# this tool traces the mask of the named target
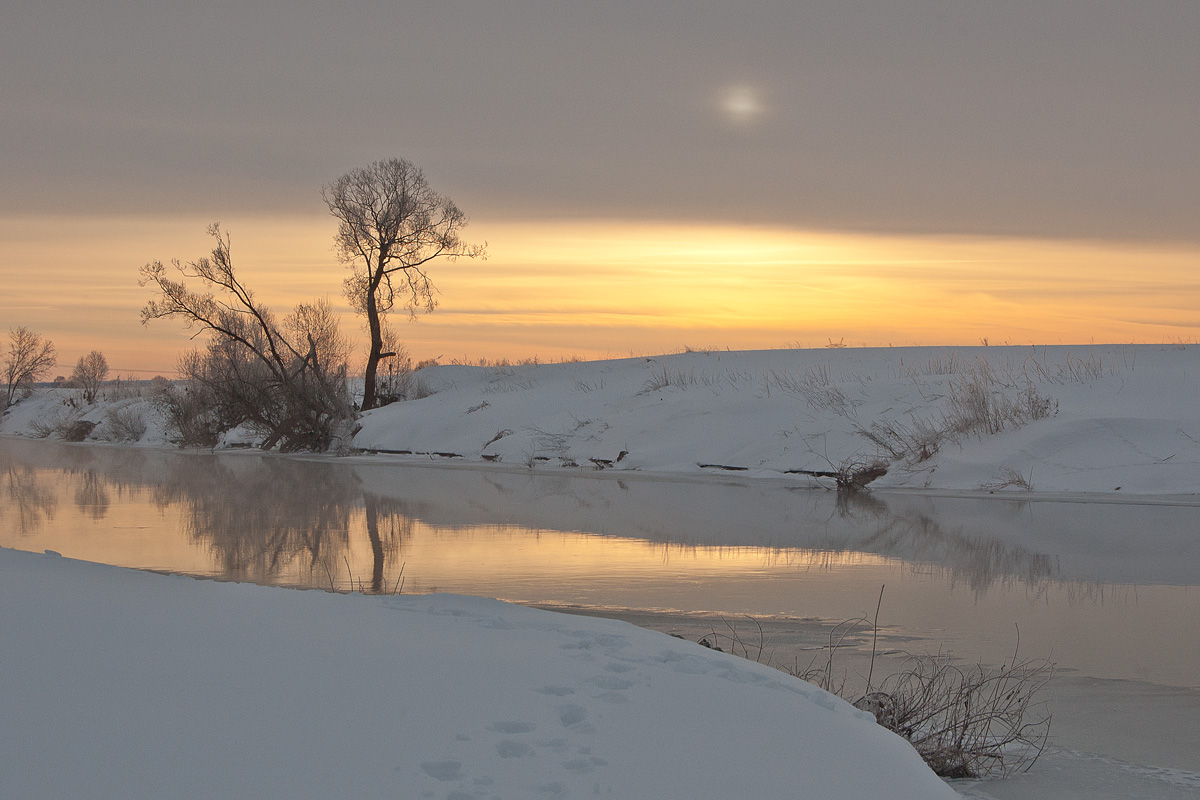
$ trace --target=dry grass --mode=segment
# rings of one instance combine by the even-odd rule
[[[928,656],[913,658],[909,667],[886,678],[877,690],[865,694],[853,703],[860,709],[870,711],[882,725],[908,740],[938,775],[949,778],[973,778],[1027,771],[1042,753],[1047,740],[1051,717],[1038,711],[1035,696],[1053,676],[1053,666],[1044,660],[1014,660],[995,671],[978,664],[965,668],[951,663],[947,657]]]
[[[948,386],[948,395],[940,414],[923,417],[912,415],[908,423],[887,417],[864,425],[855,421],[856,432],[875,445],[883,458],[913,464],[926,461],[939,451],[946,442],[957,443],[968,437],[982,437],[1021,427],[1029,422],[1053,416],[1058,412],[1058,401],[1043,394],[1031,378],[1015,379],[1010,371],[999,369],[981,357],[969,366],[958,365],[946,366],[953,371]]]
[[[850,398],[839,385],[841,381],[831,380],[828,364],[806,367],[803,373],[796,373],[780,370],[769,370],[764,379],[764,385],[768,396],[773,389],[803,397],[813,411],[831,411],[839,416],[851,418],[860,403]],[[860,384],[863,379],[855,378]]]
[[[869,624],[877,636],[878,610],[874,624],[864,616],[843,622],[832,629],[823,663],[810,662],[808,669],[785,670],[849,701],[859,709],[870,712],[881,725],[909,741],[935,773],[946,778],[976,778],[1011,774],[1028,770],[1046,748],[1051,720],[1036,696],[1053,678],[1053,665],[1045,659],[1019,659],[1015,649],[1012,659],[997,670],[978,664],[962,668],[943,655],[909,657],[906,667],[887,676],[877,686],[872,684],[876,647],[873,638],[871,667],[864,689],[854,689],[845,673],[839,675],[835,667],[835,655],[847,637]]]
[[[935,773],[946,778],[978,778],[1027,771],[1046,749],[1051,719],[1037,696],[1053,677],[1053,665],[1044,659],[1020,660],[1015,650],[1012,659],[994,670],[979,664],[962,667],[943,655],[910,657],[903,668],[873,684],[878,626],[878,606],[874,623],[865,616],[843,622],[831,628],[824,654],[813,659],[805,669],[780,667],[784,671],[850,701],[858,709],[872,713],[878,723],[909,741]],[[725,630],[713,629],[699,640],[700,645],[769,665],[772,656],[760,622],[748,617],[758,630],[746,637],[732,623],[724,620]],[[861,635],[867,628],[873,632],[871,666],[864,685],[855,682],[837,668],[836,655],[849,637]]]
[[[986,491],[993,492],[1011,488],[1027,491],[1033,491],[1032,474],[1032,467],[1028,476],[1023,475],[1011,467],[1002,467],[992,482],[981,484],[979,488]]]
[[[646,381],[638,394],[645,394],[671,387],[682,389],[705,387],[716,391],[722,389],[736,389],[755,383],[755,376],[747,371],[731,369],[712,371],[698,371],[694,368],[669,370],[666,366],[659,366]]]

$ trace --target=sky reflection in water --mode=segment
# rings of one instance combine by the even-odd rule
[[[1138,679],[1178,686],[1200,686],[1200,578],[1194,565],[1200,563],[1199,507],[1184,505],[1106,504],[941,498],[896,493],[839,499],[834,493],[779,485],[657,480],[414,467],[358,461],[298,460],[244,453],[220,455],[6,440],[0,442],[0,545],[30,550],[52,549],[72,558],[260,583],[384,592],[452,591],[548,604],[841,620],[873,612],[881,585],[887,586],[880,623],[891,640],[915,639],[908,649],[939,650],[996,663],[1011,655],[1019,625],[1023,654],[1052,656],[1060,667],[1096,677]]]

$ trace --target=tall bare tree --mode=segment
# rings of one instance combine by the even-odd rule
[[[95,403],[100,387],[107,378],[109,369],[106,359],[100,351],[94,350],[80,358],[71,376],[72,381],[79,384],[83,391],[85,401],[89,404]]]
[[[57,363],[57,352],[51,340],[43,340],[40,335],[24,327],[18,327],[9,331],[9,347],[4,362],[4,373],[6,384],[4,409],[11,405],[18,393],[32,390],[32,384],[50,372]]]
[[[199,279],[208,291],[195,291],[182,280],[171,279],[163,262],[156,261],[141,267],[141,285],[151,285],[158,293],[141,311],[142,323],[161,318],[181,318],[188,327],[210,336],[206,352],[193,352],[181,359],[181,371],[204,402],[195,412],[212,419],[224,430],[246,422],[264,433],[263,448],[325,450],[333,443],[339,425],[353,416],[346,385],[346,345],[337,328],[336,317],[327,301],[299,305],[281,324],[235,275],[228,237],[215,224],[208,229],[217,242],[212,257],[174,266],[186,278]]]
[[[377,405],[377,373],[380,360],[395,355],[384,348],[384,318],[399,302],[414,315],[417,309],[431,311],[436,307],[435,289],[426,270],[433,260],[484,257],[486,246],[467,244],[459,237],[468,220],[461,210],[449,199],[437,193],[429,185],[422,171],[407,160],[391,159],[351,171],[323,189],[322,196],[339,224],[335,247],[340,258],[353,272],[344,282],[345,293],[353,308],[366,317],[366,326],[370,336],[370,349],[366,364],[362,409],[366,410]]]

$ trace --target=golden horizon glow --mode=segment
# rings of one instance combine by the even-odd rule
[[[1193,341],[1200,332],[1200,248],[1000,238],[891,236],[805,231],[780,228],[619,221],[488,221],[476,221],[466,230],[469,241],[489,241],[488,259],[435,263],[430,272],[440,291],[438,311],[410,325],[400,313],[394,321],[414,358],[598,358],[679,350],[682,346],[758,349],[843,343],[851,346],[1016,344]],[[211,250],[204,220],[193,218],[88,218],[25,217],[0,219],[0,264],[4,264],[5,294],[0,303],[0,327],[24,325],[52,339],[59,349],[59,373],[67,373],[81,354],[102,349],[115,373],[172,373],[176,355],[194,344],[182,326],[165,320],[141,327],[137,313],[150,293],[137,285],[137,268],[150,260],[194,260]],[[302,300],[328,296],[344,315],[346,332],[364,338],[339,292],[346,271],[332,253],[333,220],[323,216],[225,218],[239,273],[262,301],[281,312]]]

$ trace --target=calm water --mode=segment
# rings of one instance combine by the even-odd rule
[[[834,621],[874,613],[881,586],[886,585],[880,621],[886,639],[919,651],[943,651],[996,664],[1010,656],[1019,626],[1022,654],[1052,657],[1062,672],[1109,679],[1136,679],[1167,686],[1200,688],[1200,507],[1192,501],[1123,504],[951,498],[878,493],[846,501],[829,492],[776,484],[659,480],[608,473],[573,475],[395,465],[369,460],[300,460],[246,453],[217,455],[0,439],[0,545],[102,562],[270,584],[385,592],[445,591],[488,595],[519,602],[606,609],[655,610]]]

